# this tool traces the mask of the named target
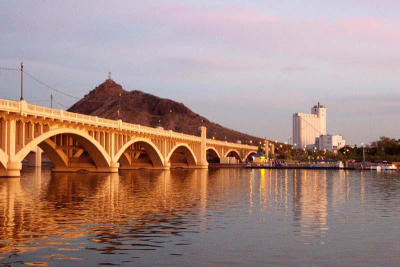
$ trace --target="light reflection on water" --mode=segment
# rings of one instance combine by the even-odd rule
[[[150,265],[159,264],[208,265],[235,264],[324,265],[328,264],[351,265],[380,264],[395,265],[400,261],[400,179],[398,173],[386,173],[315,170],[263,170],[224,169],[216,170],[127,171],[119,174],[53,174],[47,169],[28,169],[21,178],[0,179],[0,264],[53,265],[76,265],[117,264],[121,265],[144,264]]]

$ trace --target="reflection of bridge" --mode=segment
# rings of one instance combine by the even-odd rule
[[[164,169],[180,167],[187,168],[204,168],[208,166],[207,157],[219,160],[228,157],[234,157],[240,161],[245,161],[249,156],[257,151],[258,147],[208,139],[206,137],[206,128],[201,126],[201,136],[194,136],[161,129],[126,123],[119,120],[110,120],[97,117],[84,115],[28,104],[23,100],[18,102],[0,99],[0,176],[19,176],[24,158],[34,149],[38,146],[45,152],[54,165],[53,170],[59,172],[84,170],[96,172],[116,172],[120,169],[128,169],[149,168]]]

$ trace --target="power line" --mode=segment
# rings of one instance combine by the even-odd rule
[[[81,100],[81,98],[74,96],[63,91],[55,88],[44,82],[39,79],[32,74],[24,70],[22,70],[23,73],[25,74],[38,83],[50,90],[61,94],[68,97],[72,98],[76,100]],[[22,71],[19,68],[0,67],[0,70],[8,71]],[[107,102],[105,101],[100,101],[86,100],[86,102],[95,103],[99,103],[99,104]],[[69,108],[64,105],[58,102],[55,102],[59,105],[65,108]],[[38,102],[42,102],[40,101],[35,101]]]
[[[53,99],[54,102],[60,106],[65,109],[66,109],[70,108],[66,106],[65,105],[60,103],[61,102],[56,101]]]
[[[17,71],[20,69],[14,68],[0,67],[0,70],[13,71]]]
[[[25,71],[22,72],[24,73],[34,80],[38,83],[46,87],[50,90],[54,91],[69,97],[79,100],[80,98],[64,92],[60,90],[56,89],[53,87],[52,87],[46,83],[40,80],[31,74]]]
[[[31,74],[26,72],[27,71],[22,71],[29,76],[34,80],[40,84],[46,87],[50,90],[54,91],[69,97],[73,98],[77,100],[81,100],[81,98],[74,96],[70,94],[64,92],[60,90],[56,89],[55,88],[40,80]],[[100,101],[86,100],[86,102],[101,103],[105,103],[105,101]],[[60,105],[65,107],[66,106],[59,103]],[[16,70],[18,70],[17,68]]]
[[[46,99],[29,99],[29,102],[39,103],[42,102],[48,102],[48,100]]]

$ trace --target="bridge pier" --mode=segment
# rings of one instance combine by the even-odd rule
[[[202,126],[200,128],[201,132],[201,136],[200,155],[200,159],[197,166],[196,167],[201,169],[205,169],[208,168],[207,155],[206,157],[207,151],[207,136],[206,138],[207,131],[206,127]]]
[[[80,171],[98,173],[118,173],[119,169],[119,164],[117,161],[116,163],[112,163],[111,162],[110,167],[102,167],[88,166],[84,164],[83,164],[79,166],[79,164],[74,166],[62,167],[55,167],[51,170],[54,172],[60,172],[58,173],[67,172],[65,173],[72,172],[78,172]]]
[[[204,164],[199,164],[195,166],[189,166],[189,168],[200,169],[208,169],[208,163]]]
[[[109,171],[107,172],[114,173],[118,173],[119,169],[119,162],[113,162],[110,164]]]
[[[20,162],[8,162],[7,167],[8,168],[0,170],[0,177],[19,177],[21,173],[22,165],[22,163]]]
[[[83,168],[75,167],[73,168],[54,168],[53,167],[52,172],[57,173],[67,173],[80,172],[99,173],[118,173],[118,169],[115,170],[114,168]]]
[[[35,154],[28,159],[28,166],[33,167],[41,167],[42,163],[42,151],[39,146],[35,149],[31,151]]]

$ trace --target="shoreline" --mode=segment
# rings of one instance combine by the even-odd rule
[[[236,164],[210,164],[208,169],[216,169],[233,168],[238,169],[236,168],[249,169],[302,169],[323,170],[349,170],[370,171],[375,171],[377,170],[372,170],[369,168],[359,168],[352,166],[343,167],[333,166],[279,166],[272,166],[258,165]],[[399,168],[394,170],[379,170],[384,172],[386,171],[395,172],[399,172]]]

